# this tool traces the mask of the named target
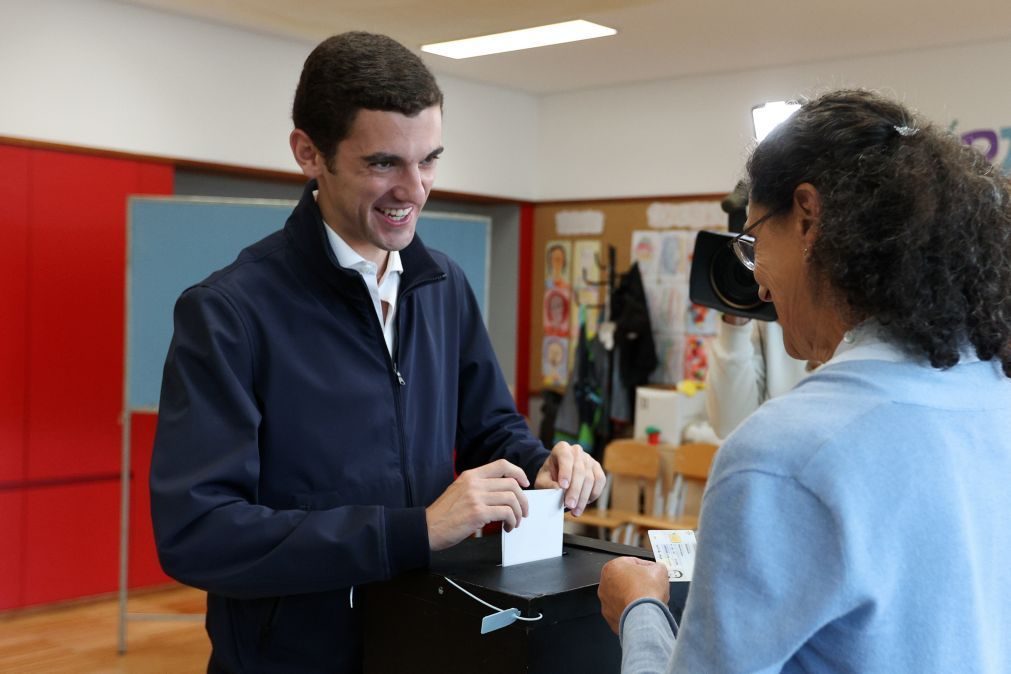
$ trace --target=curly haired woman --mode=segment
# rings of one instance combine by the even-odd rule
[[[763,298],[776,304],[787,350],[795,358],[826,362],[792,391],[763,405],[728,438],[717,456],[703,502],[695,573],[679,631],[665,605],[668,587],[664,568],[624,557],[604,567],[600,591],[604,615],[623,639],[623,671],[718,672],[1011,672],[1011,366],[1011,205],[1008,182],[978,153],[895,102],[864,91],[836,91],[809,102],[758,145],[748,164],[751,198],[748,228],[733,245],[742,263],[753,269]]]

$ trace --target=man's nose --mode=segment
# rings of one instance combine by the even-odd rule
[[[399,200],[416,204],[423,204],[426,199],[427,194],[427,190],[425,182],[425,176],[419,166],[409,166],[399,173],[399,179],[394,191],[395,198]]]

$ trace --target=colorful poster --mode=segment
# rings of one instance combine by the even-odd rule
[[[707,335],[714,335],[717,331],[718,312],[714,309],[691,303],[689,303],[685,312],[685,331],[690,334]]]
[[[657,271],[660,277],[669,279],[682,277],[686,278],[689,274],[687,243],[689,236],[693,239],[695,234],[679,231],[661,232],[660,237]]]
[[[701,335],[686,335],[684,343],[685,347],[684,354],[684,379],[697,381],[701,382],[705,380],[706,374],[708,367],[708,345],[705,337]]]
[[[668,333],[654,336],[659,365],[650,378],[651,383],[673,385],[684,379],[684,334]]]
[[[660,232],[638,230],[632,232],[632,245],[631,252],[632,262],[637,262],[644,282],[648,284],[657,275],[661,245]]]
[[[575,267],[573,281],[574,286],[578,288],[591,288],[596,289],[602,280],[602,271],[600,267],[601,260],[601,242],[597,240],[577,240],[574,244],[574,253]]]
[[[684,314],[687,294],[683,285],[671,283],[659,283],[655,281],[644,285],[650,317],[651,325],[654,334],[660,334],[684,331]]]
[[[557,337],[544,337],[542,345],[542,367],[543,385],[547,387],[562,387],[567,384],[568,376],[568,361],[569,339]]]
[[[673,385],[684,379],[704,378],[707,362],[707,337],[715,334],[717,328],[718,312],[692,304],[689,299],[689,281],[696,231],[679,229],[663,231],[640,230],[632,232],[632,260],[639,264],[647,300],[659,365],[650,378],[652,383]],[[657,223],[650,222],[650,227],[656,227]]]
[[[547,242],[545,252],[545,287],[550,288],[567,289],[571,288],[571,242],[562,240],[552,240]]]
[[[545,335],[550,336],[568,337],[570,333],[571,294],[569,290],[555,287],[545,291],[543,305],[543,322]]]
[[[570,335],[574,338],[571,347],[575,345],[575,338],[579,333],[579,325],[585,325],[588,339],[595,335],[599,323],[602,318],[602,283],[604,273],[600,266],[601,241],[597,240],[578,240],[574,242],[573,257],[575,265],[573,278],[575,307],[572,313]]]

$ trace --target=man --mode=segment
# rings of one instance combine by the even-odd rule
[[[749,415],[768,399],[785,394],[818,365],[793,358],[784,350],[782,328],[778,322],[753,321],[747,318],[723,314],[718,328],[717,339],[713,341],[706,378],[705,394],[708,419],[719,438],[726,438]]]
[[[309,184],[283,229],[242,251],[235,262],[182,294],[175,308],[175,332],[166,363],[151,478],[152,510],[160,559],[167,572],[182,582],[208,590],[207,628],[213,645],[209,671],[355,671],[361,667],[361,601],[352,588],[428,565],[430,551],[452,546],[491,521],[512,529],[526,513],[525,486],[565,488],[565,504],[577,515],[604,488],[601,467],[578,447],[560,443],[548,454],[515,410],[495,358],[475,300],[458,265],[415,238],[415,224],[431,190],[441,146],[441,93],[432,75],[414,54],[388,37],[350,32],[325,40],[307,58],[295,96],[290,147]]]

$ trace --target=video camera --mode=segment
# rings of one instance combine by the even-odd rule
[[[774,305],[759,298],[758,289],[753,273],[741,264],[728,243],[741,232],[745,223],[748,197],[746,184],[741,180],[730,194],[722,200],[721,207],[728,215],[728,233],[700,231],[696,239],[689,283],[690,298],[693,303],[716,309],[728,314],[765,321],[776,321],[777,317]]]

